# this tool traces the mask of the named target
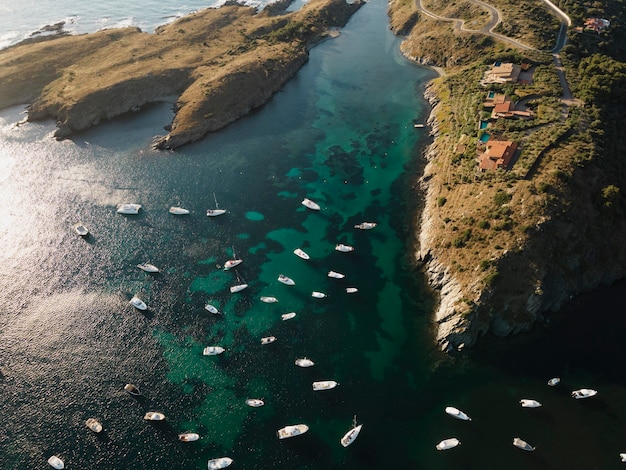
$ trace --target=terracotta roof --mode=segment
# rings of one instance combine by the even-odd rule
[[[506,169],[508,168],[517,147],[517,142],[507,141],[489,141],[486,145],[486,150],[480,157],[479,169],[484,170],[495,170],[499,168]]]

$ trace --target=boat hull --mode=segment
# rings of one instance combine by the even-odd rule
[[[304,434],[309,430],[308,426],[304,424],[299,424],[297,425],[293,425],[287,426],[278,430],[277,433],[278,438],[282,440]]]
[[[342,446],[344,447],[348,447],[350,445],[355,441],[359,434],[361,430],[363,425],[358,425],[349,430],[341,439],[340,441]]]

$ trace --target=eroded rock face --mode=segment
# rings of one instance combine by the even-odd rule
[[[159,139],[157,147],[172,149],[201,138],[207,133],[221,128],[265,103],[307,62],[307,49],[329,34],[331,28],[343,26],[363,2],[347,3],[343,0],[312,0],[296,12],[285,12],[286,1],[258,14],[254,8],[230,2],[221,8],[202,10],[159,28],[155,34],[146,34],[135,28],[102,31],[89,35],[59,37],[33,44],[22,44],[0,51],[0,108],[30,102],[28,120],[52,118],[58,122],[57,139],[67,138],[74,132],[85,129],[127,112],[140,109],[144,104],[174,97],[178,99],[170,134]]]

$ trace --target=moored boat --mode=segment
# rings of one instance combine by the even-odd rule
[[[300,367],[307,368],[305,367],[310,367],[314,365],[314,362],[311,360],[305,357],[304,358],[300,358],[295,360],[295,364]]]
[[[302,259],[307,260],[311,259],[310,258],[310,256],[300,248],[298,248],[294,250],[294,254],[295,254]]]
[[[146,412],[144,416],[144,420],[155,421],[162,421],[166,419],[164,414],[160,412],[156,412],[151,411],[147,412]]]
[[[363,425],[357,425],[356,414],[353,418],[352,428],[344,434],[344,435],[340,440],[341,445],[345,448],[354,442],[358,436],[361,430]]]
[[[278,299],[276,297],[268,296],[263,296],[259,299],[263,302],[266,303],[274,303],[278,302]]]
[[[241,284],[240,284],[233,286],[230,287],[230,292],[232,293],[236,293],[241,291],[249,287],[249,285],[245,283]]]
[[[262,399],[250,398],[248,399],[246,399],[245,404],[251,407],[260,407],[264,405],[264,401]]]
[[[261,338],[261,343],[262,345],[266,345],[274,342],[277,338],[274,336],[267,336],[269,337],[265,337]]]
[[[375,228],[377,225],[377,223],[373,222],[362,222],[362,223],[355,225],[354,228],[364,230],[369,230]]]
[[[535,447],[531,446],[530,444],[518,437],[513,438],[513,444],[514,446],[526,451],[534,451]]]
[[[447,450],[455,447],[461,444],[461,443],[458,439],[453,437],[453,438],[444,439],[435,446],[437,450],[441,451],[442,450]]]
[[[346,288],[346,293],[350,294],[359,292],[358,291],[358,288],[353,287],[350,287]]]
[[[140,390],[134,384],[128,383],[124,386],[124,390],[128,393],[133,396],[140,396],[141,394]]]
[[[277,435],[279,439],[284,439],[289,438],[303,434],[307,432],[310,428],[305,424],[299,424],[295,425],[289,425],[282,428],[277,431]]]
[[[314,391],[318,391],[329,390],[335,388],[339,383],[333,380],[328,380],[326,381],[317,381],[312,383],[312,387]]]
[[[132,215],[137,214],[142,206],[138,204],[126,203],[122,204],[120,204],[117,209],[117,213],[128,215]]]
[[[548,385],[551,386],[555,386],[559,384],[560,383],[560,379],[559,377],[555,377],[548,380]]]
[[[210,304],[206,304],[205,307],[206,310],[213,314],[218,314],[220,313],[218,309],[214,306]]]
[[[52,455],[47,461],[49,465],[56,469],[61,470],[65,468],[64,463],[60,458],[55,455]]]
[[[311,295],[312,297],[317,298],[323,298],[327,297],[327,294],[321,292],[315,291],[313,291]]]
[[[86,226],[80,223],[74,225],[74,229],[77,234],[82,237],[86,237],[89,235],[89,231]]]
[[[215,194],[214,192],[213,194],[216,208],[214,209],[208,209],[206,213],[208,217],[213,217],[225,214],[227,210],[221,209],[219,209],[219,208]]]
[[[354,247],[349,245],[341,244],[337,244],[335,248],[336,251],[343,252],[350,252],[354,251]]]
[[[92,431],[96,433],[100,433],[101,432],[103,428],[100,422],[99,422],[94,418],[88,418],[85,423],[86,426]]]
[[[622,462],[626,462],[626,453],[620,453],[620,458]]]
[[[471,418],[465,413],[458,409],[454,407],[449,406],[445,408],[445,412],[451,416],[458,419],[462,420],[471,421]]]
[[[233,461],[234,460],[228,457],[220,457],[222,458],[212,459],[208,461],[208,470],[218,470],[227,467],[232,464]]]
[[[243,262],[243,260],[238,258],[237,257],[235,252],[234,247],[232,248],[233,254],[233,258],[226,261],[224,265],[224,270],[228,270],[233,268],[237,266]]]
[[[281,273],[278,277],[278,281],[286,285],[295,285],[295,281],[292,279],[282,274]]]
[[[296,316],[296,312],[288,312],[290,313],[282,314],[281,317],[283,321],[291,319],[295,317]]]
[[[181,207],[173,206],[169,208],[169,213],[175,215],[186,215],[190,213],[190,211]]]
[[[306,198],[305,197],[301,203],[301,204],[308,208],[312,210],[318,211],[322,208],[319,205],[310,199]]]
[[[518,402],[520,403],[522,407],[529,408],[537,408],[542,406],[543,405],[539,402],[535,400],[531,399],[522,399]]]
[[[595,396],[598,392],[596,390],[583,388],[583,389],[576,390],[571,393],[571,396],[576,399],[580,399],[587,398]]]
[[[218,355],[224,352],[225,350],[226,349],[220,346],[206,346],[203,351],[203,355]]]
[[[341,273],[337,272],[331,270],[331,271],[328,272],[327,276],[331,278],[341,279],[346,277],[345,276],[345,275]]]
[[[139,297],[135,296],[133,296],[130,301],[131,305],[137,309],[140,310],[147,310],[147,306]]]
[[[136,266],[136,267],[146,272],[151,273],[158,273],[159,271],[159,267],[158,269],[155,265],[148,263],[141,263]]]
[[[196,441],[200,438],[199,434],[195,433],[182,433],[178,435],[178,439],[183,442],[191,442]]]

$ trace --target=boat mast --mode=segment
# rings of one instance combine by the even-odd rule
[[[216,207],[216,209],[219,209],[218,203],[216,197],[215,192],[213,192],[214,199]]]

